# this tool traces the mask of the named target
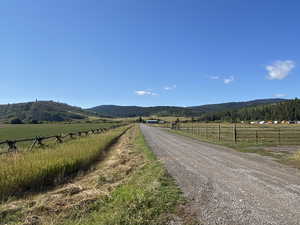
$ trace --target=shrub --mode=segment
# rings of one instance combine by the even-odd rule
[[[22,120],[19,119],[19,118],[15,118],[11,120],[10,123],[13,124],[22,124],[23,123]]]

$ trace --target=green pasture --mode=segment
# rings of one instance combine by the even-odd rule
[[[59,123],[61,124],[28,124],[12,125],[8,124],[0,125],[0,141],[7,140],[12,140],[24,138],[30,138],[38,136],[50,136],[60,134],[64,134],[72,132],[84,131],[86,130],[99,128],[110,127],[118,123],[83,123],[69,124],[65,124]]]

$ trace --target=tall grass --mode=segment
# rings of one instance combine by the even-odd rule
[[[102,150],[106,148],[119,136],[125,131],[126,127],[121,127],[101,134],[85,138],[77,139],[73,141],[43,150],[21,154],[15,154],[0,156],[0,199],[5,199],[9,196],[14,196],[28,190],[40,189],[48,185],[54,184],[57,180],[77,171],[82,168],[86,168],[94,161],[98,158]]]

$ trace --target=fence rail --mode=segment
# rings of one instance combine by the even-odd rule
[[[91,134],[98,134],[124,125],[120,124],[122,125],[114,125],[108,128],[103,128],[105,127],[99,128],[74,132],[70,132],[66,134],[61,134],[49,136],[38,136],[31,138],[25,138],[21,139],[11,140],[0,141],[0,147],[4,145],[7,145],[7,150],[5,151],[0,152],[0,155],[3,154],[20,151],[17,147],[17,143],[28,142],[32,142],[28,150],[30,151],[36,146],[40,147],[45,146],[44,141],[52,139],[56,141],[56,143],[63,143],[63,141],[67,138],[74,139],[72,138],[78,137],[87,136]]]
[[[172,129],[179,130],[189,134],[207,139],[212,139],[216,141],[223,142],[241,143],[243,142],[259,144],[265,144],[288,145],[300,145],[300,127],[287,127],[275,126],[269,127],[247,126],[243,126],[234,124],[232,125],[224,125],[220,124],[216,125],[208,125],[193,123],[189,124],[179,123],[172,127]]]

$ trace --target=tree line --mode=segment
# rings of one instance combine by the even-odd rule
[[[227,110],[220,112],[206,113],[197,118],[197,120],[202,121],[224,121],[228,122],[251,121],[256,121],[260,120],[269,121],[269,120],[276,121],[284,121],[282,120],[291,121],[300,121],[300,100],[296,98],[296,99],[274,104],[263,105],[252,107],[247,107],[240,109],[231,110]]]

